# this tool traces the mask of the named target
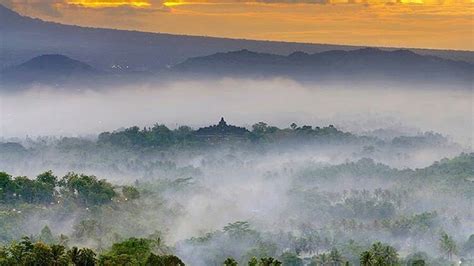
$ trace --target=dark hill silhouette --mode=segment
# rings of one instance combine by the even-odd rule
[[[410,81],[417,80],[429,82],[433,80],[466,83],[472,83],[474,65],[466,62],[443,59],[438,57],[421,55],[408,50],[399,50],[389,51],[373,48],[366,48],[350,51],[337,50],[311,54],[300,52],[293,53],[288,56],[253,52],[246,50],[242,50],[224,53],[218,53],[210,56],[190,58],[184,62],[173,67],[174,71],[185,73],[220,76],[224,75],[237,76],[287,76],[295,78],[323,80],[347,78],[356,79],[363,79],[377,77],[387,80],[403,80]]]
[[[55,84],[69,82],[76,80],[83,80],[87,77],[96,77],[101,73],[89,65],[79,61],[75,60],[63,55],[53,54],[49,55],[41,55],[19,65],[8,68],[2,72],[1,71],[2,80],[8,83],[22,84],[31,83]]]
[[[81,27],[48,22],[23,16],[5,7],[0,4],[0,34],[2,41],[2,51],[0,55],[0,69],[19,64],[41,54],[65,54],[83,62],[87,62],[96,69],[108,71],[155,71],[165,69],[170,65],[174,65],[191,57],[210,55],[219,52],[224,52],[243,49],[281,55],[287,55],[296,51],[311,53],[333,50],[353,50],[361,47],[353,46],[296,43],[246,40],[178,35],[107,29]],[[419,49],[415,52],[426,54],[442,56],[445,58],[460,59],[467,61],[474,62],[474,52],[429,50]]]
[[[72,59],[66,56],[57,54],[52,54],[50,55],[42,55],[34,58],[18,66],[13,68],[14,70],[37,71],[48,72],[52,72],[55,74],[64,74],[91,73],[96,71],[89,65],[84,63],[77,60]]]

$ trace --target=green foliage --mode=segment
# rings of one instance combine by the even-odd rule
[[[323,253],[322,253],[312,258],[312,259],[309,265],[312,266],[324,266],[328,265],[333,266],[341,266],[346,264],[347,262],[340,253],[338,249],[334,248],[329,252]]]
[[[73,230],[74,228],[73,234],[74,238],[78,240],[81,240],[94,239],[99,235],[102,230],[102,228],[99,223],[95,220],[83,220],[78,223],[78,224],[74,225]]]
[[[150,266],[185,266],[185,264],[177,257],[173,255],[163,255],[159,256],[152,253],[151,253],[145,263],[145,265]]]
[[[69,173],[59,181],[56,176],[53,175],[52,171],[48,171],[37,176],[35,180],[22,176],[13,178],[5,172],[0,172],[0,204],[14,204],[23,203],[51,205],[63,201],[71,201],[84,206],[91,206],[109,203],[117,196],[113,186],[104,179],[99,179],[94,176],[89,176],[81,174]],[[124,192],[133,199],[139,198],[139,192],[133,187],[125,187]]]
[[[175,130],[171,130],[164,125],[155,124],[152,128],[145,128],[141,130],[137,127],[131,127],[119,132],[108,133],[108,132],[100,133],[98,141],[99,144],[107,144],[127,148],[146,148],[144,147],[158,148],[169,147],[173,145],[192,145],[196,140],[194,133],[188,126],[182,126]]]
[[[300,258],[299,258],[297,254],[289,252],[284,252],[280,257],[280,259],[283,265],[294,266],[303,266],[303,260]]]
[[[114,244],[110,251],[100,256],[100,260],[96,259],[96,254],[92,249],[73,247],[68,250],[65,246],[58,244],[49,245],[42,242],[33,243],[27,236],[19,242],[13,242],[10,246],[0,247],[0,265],[48,266],[66,266],[70,265],[81,266],[110,265],[132,265],[169,266],[184,266],[185,264],[177,257],[173,255],[156,255],[150,252],[150,247],[154,240],[132,238],[120,243]]]
[[[453,238],[447,234],[448,233],[443,232],[440,237],[439,242],[440,251],[445,255],[448,260],[451,260],[454,254],[455,255],[458,253],[457,246]]]
[[[43,204],[48,204],[54,201],[56,180],[51,171],[40,174],[36,180],[31,180],[23,176],[16,177],[12,180],[12,176],[4,172],[0,172],[0,203],[12,203],[19,202]]]
[[[278,260],[271,257],[265,257],[260,259],[258,266],[278,266],[283,264]]]
[[[38,242],[33,245],[32,254],[32,260],[35,264],[40,265],[51,265],[53,260],[52,259],[52,250],[48,245],[41,242]]]
[[[463,154],[455,158],[444,160],[422,169],[410,170],[397,170],[367,159],[330,166],[303,162],[303,171],[299,163],[289,163],[282,169],[263,174],[265,178],[278,178],[284,175],[289,175],[287,200],[279,217],[286,219],[282,223],[295,230],[290,232],[258,231],[246,221],[238,221],[199,237],[177,243],[177,251],[192,249],[194,254],[186,253],[185,261],[199,261],[206,265],[222,264],[229,255],[242,264],[263,265],[261,258],[270,257],[277,258],[285,265],[301,265],[303,256],[318,254],[311,260],[311,265],[343,265],[348,262],[356,265],[359,260],[367,265],[399,265],[402,260],[398,258],[397,251],[383,244],[375,244],[368,249],[368,241],[374,241],[379,237],[397,246],[410,244],[411,250],[431,251],[438,248],[436,255],[408,256],[402,261],[408,265],[448,265],[458,258],[468,262],[474,251],[474,236],[462,235],[466,231],[457,232],[469,217],[462,208],[469,205],[469,201],[463,202],[460,209],[448,208],[460,199],[465,200],[465,192],[472,189],[472,154]],[[82,246],[87,245],[94,250],[105,251],[98,261],[105,265],[156,264],[166,260],[169,249],[156,249],[154,240],[144,239],[150,245],[146,248],[138,238],[112,244],[130,236],[145,236],[155,230],[173,230],[175,218],[182,214],[179,205],[163,195],[193,196],[207,189],[194,174],[200,172],[199,168],[184,169],[171,162],[159,161],[150,166],[161,170],[157,176],[151,169],[149,177],[161,177],[157,181],[152,178],[135,182],[139,189],[132,186],[115,186],[96,177],[71,173],[59,179],[50,171],[40,174],[34,179],[23,177],[13,177],[4,172],[0,172],[0,243],[5,244],[25,233],[31,218],[39,218],[40,225],[52,217],[58,218],[57,223],[67,222],[71,214],[75,214],[72,235],[58,239],[47,226],[29,239],[0,248],[0,265],[29,265],[35,261],[53,265],[82,265],[91,260],[90,252],[84,249],[81,262],[81,249],[65,247],[68,242]],[[326,189],[327,184],[337,185],[351,174],[356,175],[351,181],[370,182],[385,189],[359,190]],[[269,132],[260,134],[266,137],[287,134],[286,130],[271,129],[266,125],[257,125],[253,131]],[[315,129],[296,126],[293,130],[296,135]],[[143,167],[138,156],[130,160],[132,167]],[[448,231],[439,237],[439,241],[426,241],[444,230]],[[203,164],[214,164],[212,160],[203,160]],[[447,193],[454,196],[443,201]],[[125,203],[124,198],[137,201]],[[452,217],[459,217],[454,224]]]
[[[248,265],[249,266],[258,266],[259,264],[259,262],[257,258],[255,257],[253,257],[249,260]]]
[[[89,176],[81,174],[69,173],[63,177],[61,181],[64,189],[69,197],[74,198],[81,204],[85,206],[105,204],[106,203],[111,202],[112,198],[116,196],[113,186],[104,179],[100,180],[93,176]]]
[[[244,221],[236,221],[238,222],[230,223],[223,227],[223,231],[233,237],[243,237],[254,232],[254,231],[250,229],[250,225],[248,222]]]
[[[233,258],[228,258],[224,261],[223,265],[226,266],[237,266],[238,264],[238,262]]]
[[[278,266],[282,265],[282,262],[271,257],[264,257],[259,260],[255,257],[253,257],[248,261],[248,265],[251,266]]]
[[[380,266],[384,265],[391,266],[399,265],[398,253],[394,248],[388,245],[385,245],[379,242],[373,244],[369,250],[363,252],[360,256],[360,264],[363,266]]]
[[[140,197],[140,193],[139,192],[135,187],[131,186],[124,186],[122,189],[122,193],[125,198],[133,200],[134,199],[138,199]]]
[[[53,244],[55,241],[54,237],[49,227],[48,226],[44,226],[40,233],[39,237],[40,238],[38,239],[47,244]]]
[[[100,258],[103,263],[121,261],[129,261],[132,263],[136,263],[141,264],[145,263],[147,259],[150,255],[153,241],[149,239],[137,238],[131,238],[122,242],[113,244],[110,250]]]
[[[58,180],[57,176],[55,176],[51,170],[49,170],[37,176],[36,180],[45,184],[49,184],[51,187],[55,187],[57,184]]]
[[[86,248],[83,248],[79,250],[79,254],[78,256],[76,265],[87,266],[92,266],[96,264],[96,255],[94,251],[90,249]]]
[[[78,266],[80,265],[84,265],[91,266],[96,265],[97,260],[95,252],[93,250],[86,248],[82,248],[80,249],[76,247],[74,247],[67,251],[67,257],[73,264]]]
[[[50,246],[51,248],[51,253],[52,265],[56,266],[63,265],[67,265],[68,261],[68,256],[67,258],[66,250],[65,246],[58,244],[54,244]]]
[[[287,142],[303,140],[311,140],[327,142],[336,139],[347,141],[357,140],[357,137],[351,134],[340,131],[331,125],[327,127],[319,127],[305,126],[299,127],[293,123],[288,129],[280,129],[274,126],[268,126],[265,122],[260,122],[252,126],[251,132],[244,128],[227,124],[223,119],[217,124],[195,130],[187,126],[182,126],[174,130],[169,129],[164,125],[156,124],[150,128],[146,128],[141,129],[136,126],[117,132],[104,132],[99,135],[98,142],[99,145],[110,145],[123,148],[132,149],[145,149],[179,147],[193,147],[219,143],[232,143],[243,142],[252,143],[259,142],[263,143],[276,142]]]

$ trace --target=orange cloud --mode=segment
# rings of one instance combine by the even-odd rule
[[[80,0],[69,0],[65,3],[73,5],[78,5],[83,7],[94,8],[103,8],[118,7],[127,6],[140,8],[149,7],[151,6],[151,3],[145,0],[140,1],[134,0]]]
[[[321,0],[317,1],[299,0],[138,0],[7,0],[16,3],[15,8],[25,14],[64,23],[96,27],[104,27],[155,32],[237,38],[323,43],[410,47],[474,50],[474,32],[472,16],[474,12],[474,0]],[[62,15],[53,17],[55,11]]]
[[[205,4],[227,4],[231,3],[250,4],[256,3],[265,4],[293,4],[291,5],[300,4],[320,4],[324,3],[339,4],[353,4],[357,3],[368,4],[391,4],[395,3],[402,4],[417,4],[440,5],[459,4],[461,3],[466,4],[470,4],[474,3],[474,0],[167,0],[163,2],[165,6],[173,7],[174,6],[192,5]]]

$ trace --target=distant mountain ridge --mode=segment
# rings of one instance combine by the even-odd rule
[[[47,55],[42,55],[34,58],[20,65],[11,69],[19,70],[21,69],[31,71],[45,71],[43,72],[51,71],[57,74],[73,74],[73,72],[95,72],[94,68],[89,65],[84,63],[77,60],[72,59],[66,56],[57,54],[51,54]]]
[[[218,53],[208,56],[191,58],[173,67],[173,71],[194,74],[220,76],[224,75],[237,76],[285,76],[308,79],[325,79],[342,77],[351,78],[360,77],[358,78],[381,77],[388,79],[401,79],[411,80],[419,78],[427,81],[438,80],[465,82],[472,82],[472,77],[474,73],[474,65],[466,62],[450,60],[432,56],[420,55],[408,50],[401,50],[387,51],[375,48],[365,48],[351,51],[336,50],[311,54],[300,52],[296,52],[286,56],[242,50],[224,53]]]
[[[220,52],[247,49],[252,51],[283,55],[287,55],[296,51],[312,53],[334,50],[352,50],[361,48],[356,46],[296,43],[231,39],[167,34],[120,30],[92,28],[60,24],[22,16],[0,4],[0,34],[2,41],[0,57],[0,69],[17,65],[41,54],[63,54],[86,63],[99,70],[108,71],[141,71],[150,72],[159,71],[183,61],[191,57],[204,56]],[[418,49],[411,49],[418,53],[441,56],[445,58],[474,62],[474,53],[463,51],[449,51]]]

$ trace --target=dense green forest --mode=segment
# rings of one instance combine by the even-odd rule
[[[179,258],[173,255],[156,255],[155,253],[166,253],[169,249],[161,244],[159,239],[143,239],[131,238],[119,243],[115,243],[108,249],[99,254],[86,247],[80,248],[75,246],[68,248],[67,243],[60,243],[53,238],[49,230],[46,226],[42,231],[38,241],[34,242],[31,238],[25,237],[20,240],[0,249],[0,265],[82,265],[88,266],[97,265],[145,265],[168,266],[178,266],[185,265]],[[350,265],[335,247],[330,252],[318,254],[305,262],[298,257],[296,253],[284,252],[279,258],[267,257],[253,257],[245,264],[251,266],[275,266],[284,265],[301,266],[306,264],[311,266],[322,265]],[[402,261],[394,247],[377,242],[360,254],[360,265],[401,265]],[[424,254],[416,254],[405,261],[409,265],[426,265]],[[230,266],[240,265],[234,258],[228,257],[219,265]],[[229,224],[227,230],[234,230],[230,234],[241,233],[234,231],[243,229],[229,227],[242,227],[242,224]]]
[[[472,220],[474,157],[472,153],[436,162],[425,168],[400,170],[366,159],[334,165],[312,163],[289,165],[263,173],[262,179],[278,183],[282,175],[292,176],[281,192],[285,200],[283,207],[271,208],[277,215],[261,213],[247,221],[230,221],[220,230],[205,231],[184,239],[168,242],[170,233],[184,215],[181,197],[195,200],[194,196],[209,192],[204,181],[198,181],[210,167],[216,171],[216,164],[198,169],[169,166],[169,172],[175,172],[167,179],[137,179],[130,184],[115,184],[95,176],[70,172],[59,178],[51,170],[40,174],[35,178],[0,173],[0,242],[4,244],[0,250],[0,265],[182,265],[186,262],[192,265],[312,265],[446,265],[459,261],[468,266],[474,254],[474,235],[469,230]],[[283,218],[279,223],[278,228],[291,227],[291,231],[266,230],[262,225],[275,219],[266,216]],[[361,182],[366,189],[334,189],[347,182]],[[434,202],[442,194],[444,203]],[[448,209],[454,202],[459,210]],[[369,183],[380,186],[369,190]],[[406,240],[414,246],[407,249]],[[261,190],[263,197],[272,197]]]
[[[460,265],[472,265],[474,257],[474,154],[446,137],[433,132],[387,137],[382,133],[361,135],[340,130],[333,126],[319,127],[291,125],[287,128],[279,128],[260,122],[248,129],[230,125],[222,119],[218,124],[197,129],[183,126],[172,129],[158,124],[150,128],[133,127],[99,134],[96,138],[74,137],[10,140],[0,144],[0,265],[299,265]]]

